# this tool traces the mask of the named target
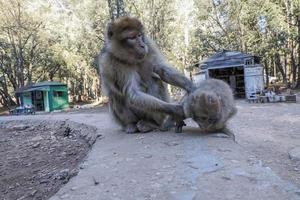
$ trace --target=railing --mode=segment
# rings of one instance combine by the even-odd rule
[[[17,107],[13,109],[12,109],[9,111],[11,115],[22,115],[35,114],[35,110],[34,106],[21,106]]]

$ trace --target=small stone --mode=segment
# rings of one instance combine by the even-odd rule
[[[27,197],[25,195],[21,197],[16,200],[23,200]]]
[[[231,178],[226,176],[222,176],[221,178],[225,180],[231,180]]]
[[[36,148],[40,146],[40,143],[38,142],[34,144],[31,146],[34,148]]]
[[[17,131],[21,131],[29,128],[31,126],[27,125],[16,125],[11,128]]]
[[[177,142],[164,142],[165,145],[170,146],[176,146],[180,144]]]
[[[77,187],[73,187],[69,190],[73,191],[77,190]]]
[[[154,157],[150,154],[142,156],[145,158],[150,158]]]
[[[37,190],[35,190],[31,192],[30,195],[33,196],[37,193]]]
[[[70,170],[68,169],[63,169],[65,170],[61,170],[57,176],[56,175],[55,179],[64,180],[68,180],[70,177]]]
[[[291,160],[300,161],[300,146],[298,147],[296,147],[291,150],[290,150],[288,154],[289,154],[289,157]]]
[[[195,169],[200,169],[196,166],[192,165],[188,165],[189,167]]]
[[[181,158],[184,157],[184,154],[175,154],[176,159],[177,158]]]
[[[47,179],[42,179],[40,182],[40,184],[44,184],[49,182],[49,180]]]
[[[93,176],[94,185],[98,185],[99,183],[99,181],[94,177]]]
[[[63,194],[63,195],[59,197],[62,199],[66,199],[70,196],[67,194]]]

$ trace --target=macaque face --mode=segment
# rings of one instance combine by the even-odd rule
[[[142,32],[130,31],[126,33],[125,32],[125,36],[122,41],[122,42],[127,49],[129,53],[137,59],[139,59],[139,60],[144,58],[148,52],[148,47],[145,42],[144,35]]]
[[[220,115],[220,111],[221,107],[219,98],[215,94],[211,94],[204,93],[200,94],[199,94],[192,97],[191,109],[193,113],[193,120],[198,124],[201,129],[210,131],[209,130],[214,127],[216,123],[218,123]]]

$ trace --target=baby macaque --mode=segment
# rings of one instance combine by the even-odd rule
[[[201,130],[201,131],[210,133],[217,132],[222,132],[231,137],[232,137],[235,142],[235,136],[226,126],[226,122],[237,112],[232,91],[228,84],[221,80],[214,79],[202,80],[198,85],[197,83],[197,89],[188,95],[184,96],[181,101],[184,110],[185,118],[191,118],[197,123]],[[177,122],[176,127],[176,132],[181,132],[182,130],[183,122]]]

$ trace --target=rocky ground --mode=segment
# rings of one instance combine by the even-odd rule
[[[300,103],[287,103],[250,104],[243,101],[237,101],[238,113],[229,123],[229,127],[233,130],[236,136],[237,144],[222,134],[207,135],[199,133],[192,123],[185,127],[183,133],[179,134],[172,132],[158,132],[143,134],[124,134],[112,121],[105,108],[94,110],[31,116],[16,116],[0,118],[0,122],[4,124],[11,120],[42,120],[47,119],[49,125],[54,121],[62,121],[82,123],[86,125],[96,127],[96,135],[101,135],[100,139],[96,141],[85,160],[80,166],[79,173],[75,176],[54,195],[49,199],[54,200],[68,199],[73,200],[147,199],[204,200],[208,199],[221,200],[227,199],[242,200],[295,200],[300,199]],[[2,191],[2,186],[6,186],[1,173],[8,173],[2,170],[4,165],[0,161],[0,175],[1,196],[4,191],[10,191],[9,187]],[[28,143],[31,149],[41,148],[43,143],[37,144],[41,140]],[[65,163],[65,165],[53,174],[58,174],[66,168],[72,171],[71,164]],[[85,152],[88,147],[79,149],[72,149],[76,152]],[[31,186],[30,194],[35,192],[37,186]],[[10,142],[0,142],[2,148],[3,144],[7,146]],[[0,157],[6,156],[2,149]],[[18,157],[20,164],[25,160]],[[61,133],[61,140],[66,140]],[[17,184],[13,180],[10,185]],[[45,141],[52,141],[46,137]],[[12,130],[12,134],[17,131]],[[5,141],[1,137],[0,141]],[[45,130],[41,132],[49,132]]]

